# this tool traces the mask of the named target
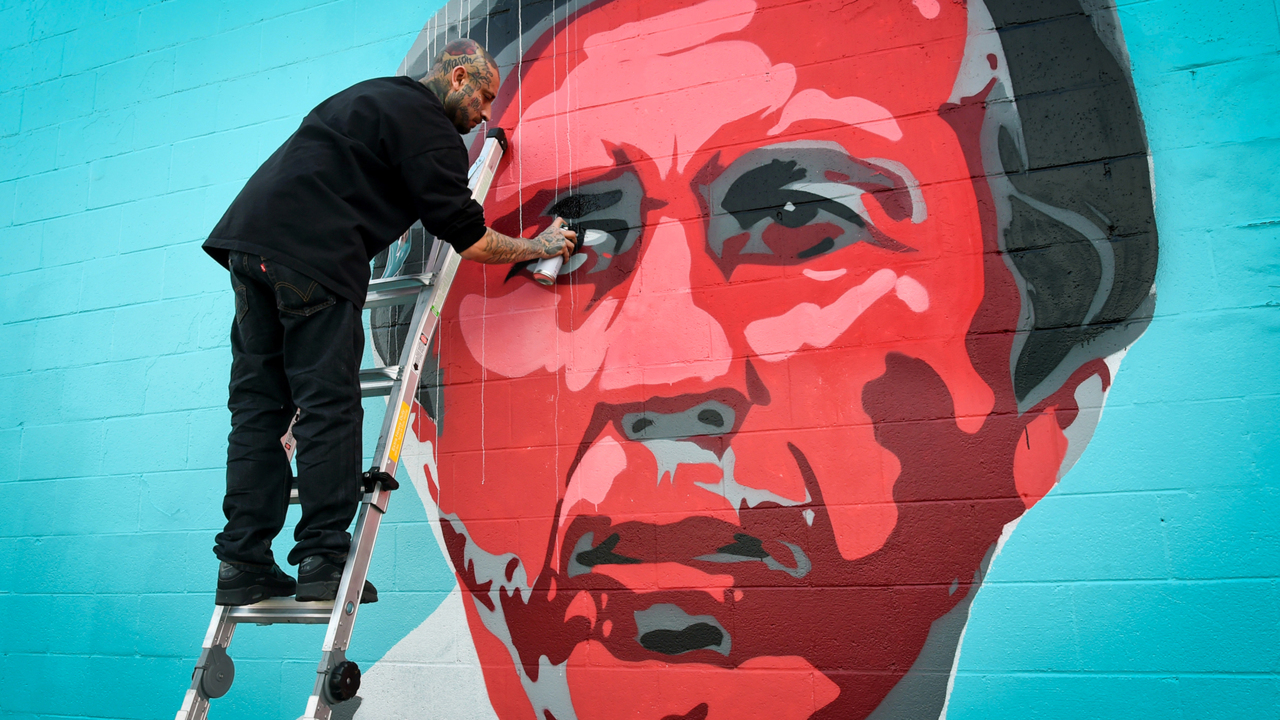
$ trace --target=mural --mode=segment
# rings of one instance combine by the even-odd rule
[[[429,508],[439,508],[441,542],[460,580],[461,601],[436,613],[464,613],[471,640],[445,653],[455,659],[474,651],[485,689],[432,716],[519,719],[926,718],[942,715],[969,607],[989,562],[1022,514],[1054,486],[1086,448],[1124,349],[1144,330],[1153,310],[1157,243],[1147,149],[1116,18],[1094,0],[775,2],[768,0],[529,2],[499,1],[448,6],[423,32],[401,71],[420,76],[440,43],[463,34],[484,41],[504,68],[494,122],[512,133],[512,152],[485,209],[497,230],[530,236],[561,215],[579,230],[585,246],[551,289],[535,285],[523,271],[462,264],[436,346],[438,371],[420,394],[409,472]],[[429,682],[391,661],[430,656],[445,624],[438,618],[407,639],[367,675],[359,718],[414,714],[406,687]],[[374,342],[383,358],[396,354],[398,311],[380,310]],[[407,255],[378,261],[383,272],[411,267],[429,239],[417,233]]]

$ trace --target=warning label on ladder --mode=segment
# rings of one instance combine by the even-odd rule
[[[410,407],[408,403],[401,402],[389,452],[389,459],[393,462],[398,462],[402,444],[410,413]]]

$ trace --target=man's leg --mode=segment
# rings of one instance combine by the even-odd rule
[[[292,394],[292,399],[301,412],[293,431],[297,444],[298,486],[303,513],[295,531],[296,546],[289,552],[289,562],[295,564],[312,555],[346,555],[351,539],[348,532],[361,496],[362,428],[363,415],[358,374],[365,339],[360,312],[354,305],[303,274],[270,260],[264,262],[273,286],[284,334],[284,368]]]
[[[222,604],[246,604],[269,596],[293,594],[293,581],[276,568],[270,544],[285,523],[292,474],[280,438],[286,431],[294,410],[283,366],[283,333],[272,288],[255,257],[233,252],[231,256],[231,280],[235,293],[236,313],[231,332],[232,366],[228,407],[232,416],[232,429],[228,439],[227,488],[223,509],[228,523],[217,537],[214,552],[226,564],[220,569],[218,602]]]

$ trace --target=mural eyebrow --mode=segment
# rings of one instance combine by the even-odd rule
[[[616,189],[600,193],[592,194],[576,194],[563,198],[555,203],[546,211],[548,215],[556,215],[570,219],[576,219],[591,213],[608,208],[620,202],[623,196],[623,191]]]

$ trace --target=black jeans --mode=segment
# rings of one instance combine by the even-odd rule
[[[318,553],[346,554],[350,541],[348,530],[359,504],[362,451],[361,434],[363,415],[358,375],[365,338],[358,308],[310,278],[279,263],[254,255],[231,251],[229,263],[235,296],[235,318],[231,332],[232,361],[229,406],[231,413],[224,512],[228,523],[217,537],[214,552],[222,561],[269,568],[274,561],[270,543],[284,526],[293,474],[281,441],[297,408],[301,411],[294,429],[297,451],[298,486],[302,512],[288,560],[291,564]]]

